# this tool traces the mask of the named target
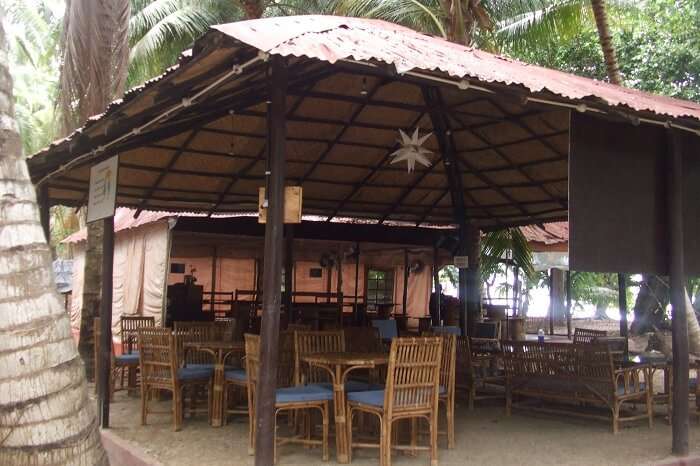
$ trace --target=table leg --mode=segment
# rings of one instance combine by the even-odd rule
[[[214,373],[212,403],[211,425],[214,427],[221,427],[223,422],[223,414],[224,408],[223,404],[224,376],[224,363],[217,363],[215,366]]]
[[[337,462],[343,464],[349,463],[349,451],[346,422],[347,422],[345,410],[346,405],[345,398],[344,384],[342,366],[335,367],[334,386],[334,410],[336,425],[336,448]]]

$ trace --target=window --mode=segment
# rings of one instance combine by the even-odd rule
[[[389,304],[393,303],[394,294],[393,290],[394,280],[394,273],[390,270],[385,270],[369,269],[367,277],[367,304],[371,305],[384,304]]]

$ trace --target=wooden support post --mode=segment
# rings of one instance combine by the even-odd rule
[[[102,220],[103,224],[102,280],[100,315],[100,357],[98,381],[98,410],[101,428],[109,428],[110,403],[110,380],[112,349],[112,310],[113,276],[114,232],[114,217],[109,217]]]
[[[567,338],[570,339],[572,338],[572,290],[571,271],[567,269],[566,274],[566,311],[567,333]]]
[[[473,335],[476,324],[481,316],[481,288],[480,265],[480,230],[472,225],[467,225],[467,237],[466,254],[469,259],[469,266],[466,271],[467,287],[466,293],[467,299],[466,307],[467,319],[467,335]]]
[[[211,289],[211,295],[210,310],[215,318],[215,307],[217,284],[217,274],[218,252],[218,247],[214,245],[212,253],[212,266]]]
[[[688,398],[689,376],[688,331],[687,325],[684,256],[683,185],[683,152],[681,136],[671,128],[669,132],[669,145],[667,179],[667,201],[668,223],[670,299],[672,306],[673,386],[672,447],[673,454],[687,457],[689,445],[689,402]]]
[[[554,334],[554,308],[555,304],[554,303],[555,299],[553,290],[554,288],[553,284],[554,280],[554,269],[550,269],[548,284],[549,286],[549,296],[550,300],[549,311],[549,334],[552,335]]]
[[[268,107],[268,146],[269,168],[267,221],[265,225],[265,236],[263,282],[263,305],[261,329],[261,347],[259,377],[257,384],[256,415],[256,441],[255,466],[269,466],[274,463],[275,409],[279,326],[282,270],[284,250],[283,245],[283,216],[284,206],[286,122],[285,115],[287,76],[286,62],[281,56],[271,56],[270,96],[271,103]]]
[[[341,329],[343,326],[344,307],[343,300],[343,251],[338,249],[337,256],[337,279],[336,283],[337,299],[338,308],[339,312],[338,319],[340,327]]]
[[[513,318],[518,314],[519,294],[519,268],[514,265],[513,272],[514,276],[513,283]]]
[[[467,298],[468,292],[468,270],[465,268],[458,268],[458,286],[459,308],[459,325],[463,335],[472,335],[467,319],[468,309]],[[461,226],[459,230],[459,238],[458,255],[463,256],[468,255],[466,226]]]
[[[37,202],[39,206],[40,222],[46,238],[47,244],[51,247],[50,226],[50,207],[48,195],[48,187],[46,183],[37,189]]]
[[[294,262],[293,250],[294,238],[294,224],[288,224],[284,226],[285,236],[285,256],[284,265],[285,263],[284,286],[285,291],[284,296],[284,305],[287,316],[287,323],[293,323],[295,320],[293,313]]]
[[[441,326],[441,287],[439,279],[439,256],[438,249],[439,248],[435,247],[433,253],[433,275],[435,294],[435,298],[434,313],[432,316],[432,326]]]
[[[627,289],[626,277],[624,273],[618,273],[618,299],[620,314],[620,335],[623,337],[628,337],[628,320]]]
[[[408,287],[408,283],[410,268],[408,250],[404,248],[404,265],[403,284],[402,307],[402,313],[404,317],[407,316],[407,309]]]
[[[360,323],[360,319],[358,305],[359,281],[360,257],[360,243],[356,241],[355,250],[355,271],[354,294],[354,301],[353,312],[354,314],[353,319],[356,325]]]

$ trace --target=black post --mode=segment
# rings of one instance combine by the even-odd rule
[[[458,268],[458,286],[459,308],[459,324],[462,334],[467,335],[471,335],[470,328],[468,322],[468,268]],[[459,231],[459,238],[458,255],[463,256],[468,255],[466,225],[461,225]]]
[[[402,307],[402,313],[404,317],[407,316],[407,305],[408,289],[409,267],[409,259],[408,250],[404,248],[404,267],[403,284]]]
[[[46,237],[47,244],[51,247],[50,239],[51,241],[50,232],[50,207],[48,195],[48,188],[47,184],[43,184],[37,190],[37,202],[39,206],[40,221],[43,230]]]
[[[285,291],[284,296],[285,300],[284,305],[287,316],[287,322],[290,323],[294,322],[293,307],[294,265],[293,251],[294,235],[294,225],[289,224],[284,226],[285,234],[285,266],[284,285]]]
[[[432,317],[432,326],[440,326],[441,322],[441,287],[439,279],[439,259],[438,248],[436,247],[434,248],[433,267],[433,278],[434,282],[435,294],[434,314]]]
[[[627,290],[626,277],[624,273],[618,273],[618,299],[620,314],[620,335],[625,338],[628,337],[628,311],[627,298],[626,294]]]
[[[549,325],[550,335],[554,335],[554,319],[555,305],[554,284],[554,269],[550,269],[548,282],[549,286],[550,307],[549,308]]]
[[[110,400],[109,382],[111,369],[112,329],[112,310],[113,276],[114,230],[114,217],[109,217],[102,220],[103,226],[102,279],[100,314],[100,357],[98,387],[98,397],[100,424],[102,428],[109,428]]]
[[[354,295],[354,305],[353,307],[354,319],[355,324],[360,324],[360,319],[358,307],[359,280],[360,256],[360,243],[356,241],[355,250],[355,272]]]
[[[683,154],[682,141],[679,134],[673,130],[669,130],[669,141],[667,191],[670,297],[672,308],[673,383],[672,451],[674,455],[687,456],[689,437],[688,391],[689,383],[689,364],[686,305],[684,258],[683,213]]]
[[[572,338],[572,290],[571,271],[567,268],[566,275],[566,312],[567,334],[567,338],[570,339]]]
[[[285,115],[287,80],[287,68],[284,59],[279,56],[271,56],[270,103],[268,109],[268,139],[269,175],[267,192],[268,202],[265,236],[263,280],[263,305],[261,329],[261,347],[259,377],[257,384],[256,415],[255,421],[257,426],[255,460],[255,466],[269,466],[273,464],[274,454],[275,405],[277,377],[277,364],[282,270],[284,250],[283,245],[283,226],[285,167],[286,120]]]

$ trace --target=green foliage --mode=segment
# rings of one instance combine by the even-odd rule
[[[532,258],[532,253],[525,237],[519,228],[509,228],[486,233],[482,239],[481,246],[481,261],[480,268],[482,281],[486,281],[491,276],[500,272],[503,259],[510,259],[513,265],[517,266],[525,277],[530,277],[534,276],[534,272]]]
[[[574,304],[579,304],[583,303],[603,307],[607,307],[616,304],[618,299],[618,288],[617,275],[609,273],[574,272],[571,274],[572,290],[572,300]]]
[[[63,2],[56,0],[12,0],[7,2],[6,28],[10,45],[10,60],[14,83],[15,109],[25,154],[33,153],[49,144],[55,136],[56,122],[54,107],[58,82],[58,48],[63,12]]]
[[[626,85],[650,92],[692,100],[700,101],[700,2],[693,0],[647,0],[638,8],[623,8],[613,9],[611,17],[611,28],[621,71]],[[593,25],[589,25],[573,36],[557,35],[557,44],[549,47],[510,47],[506,50],[512,55],[525,61],[601,80],[606,79],[606,72],[596,30]]]

